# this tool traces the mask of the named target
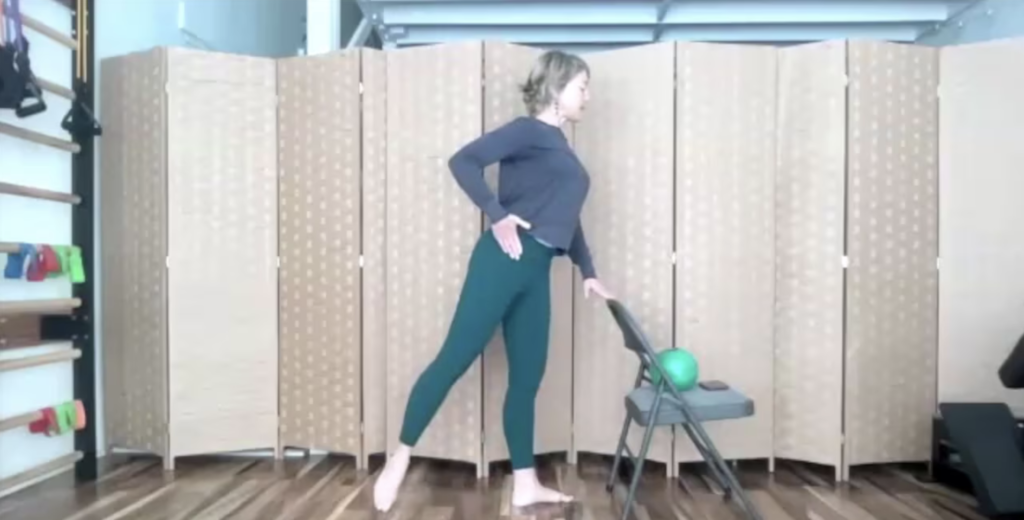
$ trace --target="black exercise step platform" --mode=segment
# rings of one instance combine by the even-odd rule
[[[1006,403],[941,403],[939,407],[945,435],[958,456],[958,467],[968,476],[981,513],[993,517],[1024,514],[1024,451],[1017,422]]]

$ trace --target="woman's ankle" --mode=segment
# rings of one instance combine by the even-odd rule
[[[399,445],[392,454],[392,457],[398,457],[409,458],[411,455],[412,447],[403,443]]]
[[[532,483],[540,481],[537,476],[536,469],[532,467],[525,468],[515,469],[514,468],[513,473],[514,482]]]

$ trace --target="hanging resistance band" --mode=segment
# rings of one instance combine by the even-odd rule
[[[42,91],[32,71],[29,56],[29,43],[23,33],[19,0],[2,0],[3,4],[4,35],[0,42],[0,109],[14,109],[19,119],[38,114],[46,110],[46,105],[43,100]]]
[[[16,54],[16,48],[12,36],[14,32],[12,27],[13,19],[8,4],[9,0],[0,0],[0,109],[15,109],[19,107],[24,94],[24,83],[15,66]]]

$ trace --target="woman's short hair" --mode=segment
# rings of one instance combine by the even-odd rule
[[[571,80],[581,73],[590,73],[589,67],[585,61],[578,56],[557,50],[551,50],[542,54],[535,62],[526,82],[520,87],[525,105],[530,115],[535,115],[554,103],[558,96],[566,87]]]

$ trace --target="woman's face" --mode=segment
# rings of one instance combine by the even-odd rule
[[[562,92],[559,98],[559,107],[562,115],[569,121],[576,122],[580,120],[586,104],[589,100],[589,77],[586,72],[582,72],[575,77],[570,81]]]

